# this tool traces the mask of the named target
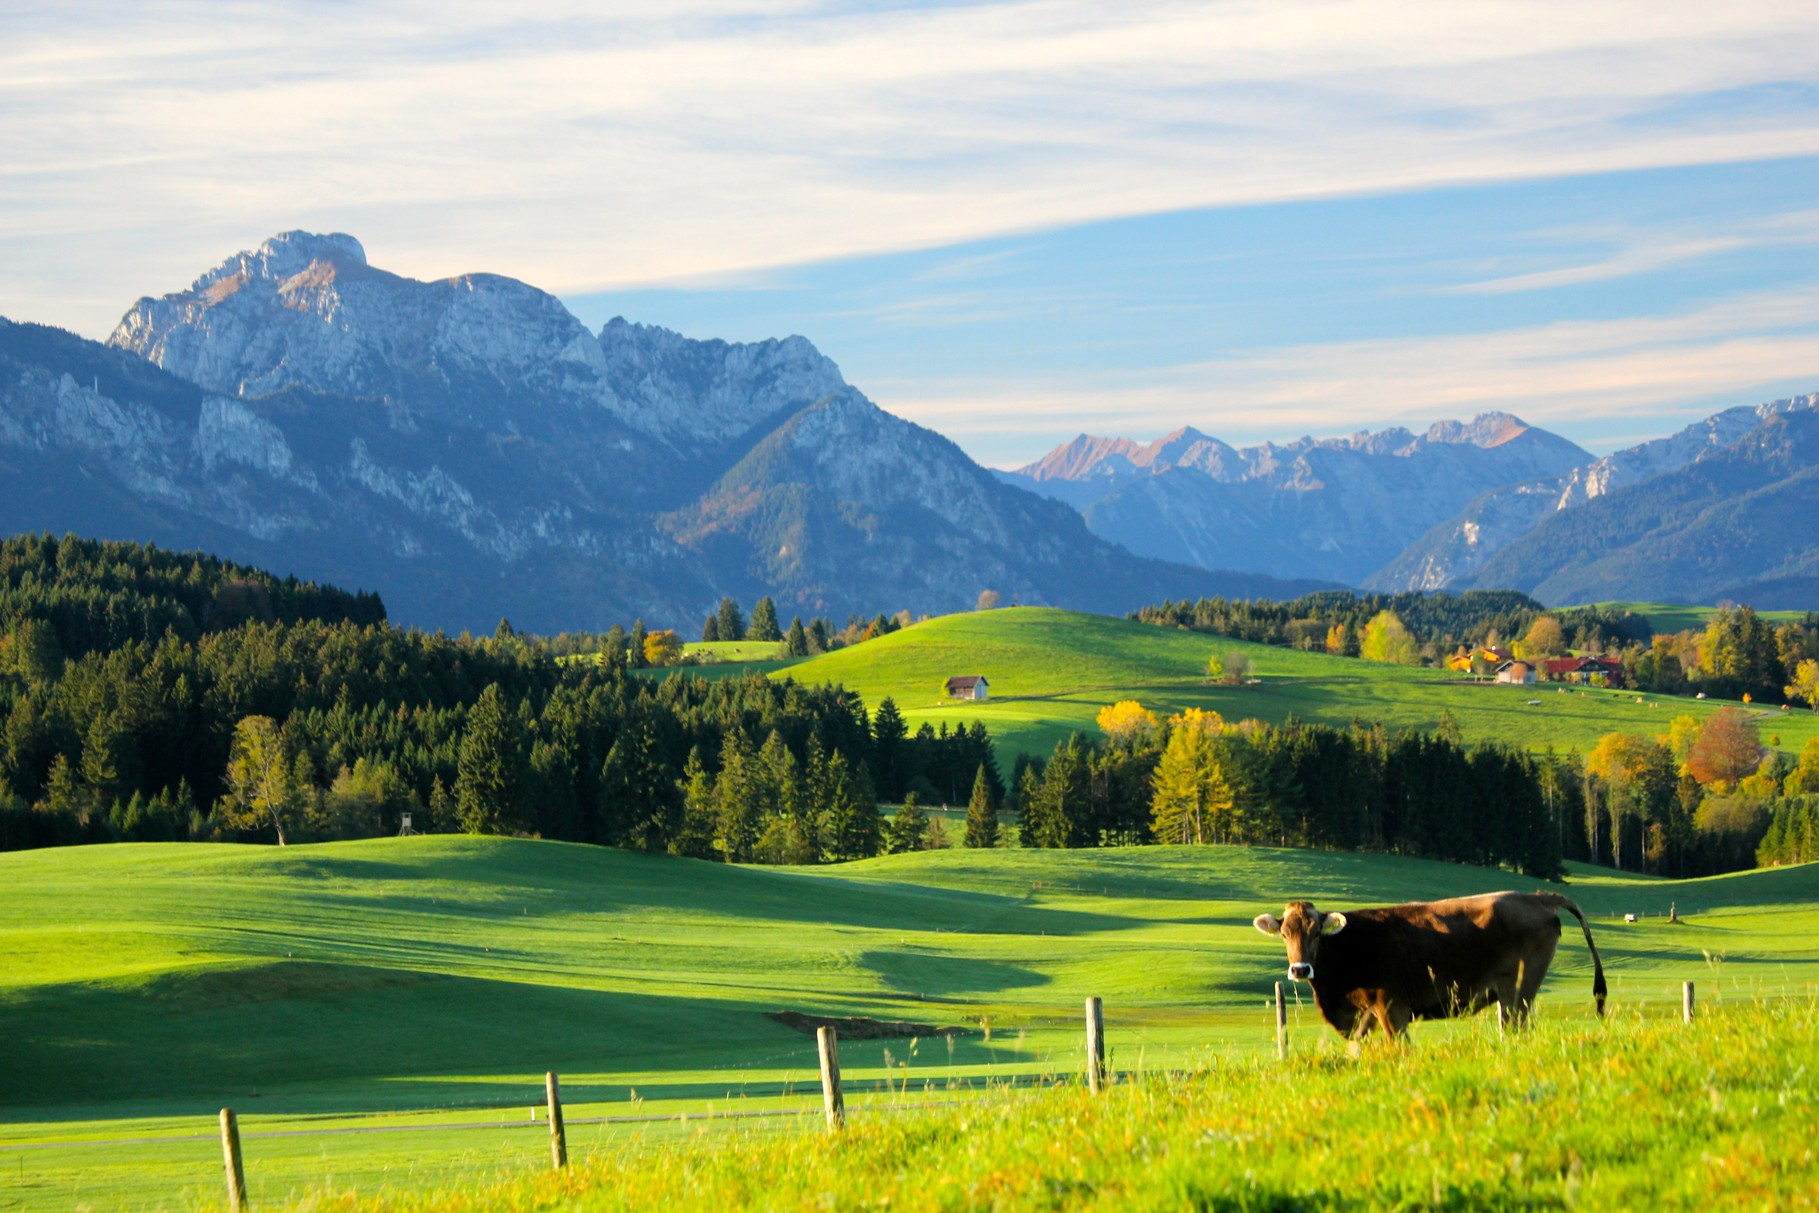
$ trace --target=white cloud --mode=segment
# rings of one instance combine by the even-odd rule
[[[1819,9],[1764,0],[1708,6],[1643,3],[1372,3],[1323,0],[1287,5],[1060,0],[873,12],[733,3],[514,6],[412,3],[8,7],[0,21],[0,311],[103,332],[135,294],[176,287],[219,258],[293,225],[354,231],[381,265],[423,277],[490,268],[562,293],[713,275],[1165,209],[1540,175],[1819,152],[1819,120],[1799,104],[1702,108],[1693,98],[1819,75]]]
[[[1131,375],[1100,375],[1064,383],[959,384],[898,399],[889,384],[874,385],[880,402],[901,416],[942,431],[989,465],[1019,466],[1085,428],[1143,440],[1187,424],[1231,441],[1284,440],[1305,433],[1324,435],[1389,425],[1424,428],[1434,420],[1502,409],[1581,441],[1611,444],[1601,433],[1614,421],[1633,424],[1702,412],[1703,402],[1757,403],[1804,373],[1788,390],[1819,391],[1819,291],[1737,297],[1677,315],[1557,323],[1485,333],[1302,345]]]

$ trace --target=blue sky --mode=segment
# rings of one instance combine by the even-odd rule
[[[720,0],[484,4],[462,0],[26,3],[0,9],[0,313],[103,337],[135,297],[177,289],[226,256],[288,228],[353,232],[378,266],[422,278],[492,270],[553,290],[592,324],[618,313],[702,336],[808,335],[882,406],[946,432],[984,463],[1016,465],[1080,431],[1150,437],[1187,423],[1238,441],[1346,431],[1506,408],[1599,450],[1667,431],[1717,407],[1819,388],[1819,7],[1768,0],[1699,5],[1637,0],[1307,0],[1275,6],[1228,0],[993,0],[943,4]]]
[[[838,360],[849,379],[898,411],[948,433],[984,462],[1012,466],[1083,430],[1149,438],[1186,423],[1234,441],[1428,421],[1502,407],[1603,452],[1721,408],[1819,388],[1819,158],[1596,175],[1149,215],[932,249],[792,267],[710,284],[572,296],[570,307],[594,326],[615,315],[738,341],[801,332]]]

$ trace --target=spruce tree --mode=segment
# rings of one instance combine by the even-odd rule
[[[522,784],[521,766],[523,761],[516,714],[507,711],[499,685],[493,682],[482,692],[468,716],[459,752],[455,797],[457,817],[463,831],[474,834],[500,833],[514,823]]]
[[[808,630],[808,637],[812,652],[821,653],[830,651],[831,645],[828,622],[822,617],[817,617],[812,620]]]
[[[595,833],[597,841],[654,853],[665,851],[680,831],[682,806],[673,769],[663,759],[660,742],[648,716],[641,712],[621,730],[603,764],[600,780],[600,800]]]
[[[746,639],[746,626],[738,604],[730,597],[723,597],[716,612],[718,633],[720,641],[739,641]]]
[[[627,658],[629,667],[634,669],[645,668],[648,664],[645,652],[645,643],[650,633],[641,618],[636,620],[629,636]]]
[[[805,657],[809,655],[809,639],[799,616],[795,616],[787,636],[787,653],[793,657]]]
[[[439,773],[433,779],[428,805],[428,819],[425,832],[445,829],[454,824],[455,818],[452,800]]]
[[[774,642],[782,639],[774,602],[768,595],[761,598],[755,603],[747,629],[747,636],[750,640],[760,642]]]
[[[879,794],[887,801],[900,798],[904,794],[903,752],[907,731],[907,726],[893,699],[887,695],[880,702],[872,721],[874,763]]]
[[[708,859],[716,857],[714,842],[716,819],[715,787],[713,778],[706,768],[700,746],[691,747],[677,790],[682,803],[680,827],[668,846],[672,854],[693,858]]]
[[[721,768],[714,790],[715,818],[714,847],[726,862],[752,862],[761,827],[764,780],[752,747],[740,728],[728,730],[721,752]]]
[[[904,797],[902,805],[886,825],[885,846],[887,853],[898,854],[921,849],[924,844],[928,830],[929,817],[918,802],[914,794],[910,793]]]
[[[701,629],[700,640],[705,643],[717,642],[720,638],[717,613],[710,613],[706,618]]]
[[[977,772],[966,816],[965,845],[969,848],[988,849],[997,846],[999,835],[999,821],[985,767],[981,765]]]
[[[882,822],[871,780],[863,767],[853,769],[842,752],[835,751],[827,761],[829,800],[827,823],[827,844],[831,858],[836,861],[864,858],[877,854],[881,842]]]

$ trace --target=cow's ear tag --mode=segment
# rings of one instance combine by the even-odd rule
[[[1258,916],[1253,920],[1254,927],[1266,935],[1279,935],[1281,930],[1281,923],[1275,916],[1266,913]]]
[[[1325,913],[1319,933],[1324,936],[1335,935],[1346,927],[1347,920],[1343,914],[1336,912]]]

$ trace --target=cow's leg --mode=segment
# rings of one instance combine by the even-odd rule
[[[1532,951],[1519,965],[1516,977],[1517,1014],[1521,1025],[1526,1026],[1536,998],[1555,951],[1556,939],[1548,938],[1543,944]]]
[[[1386,1035],[1392,1041],[1401,1041],[1412,1019],[1412,1012],[1403,1003],[1387,1000],[1378,1003],[1372,1008]]]

